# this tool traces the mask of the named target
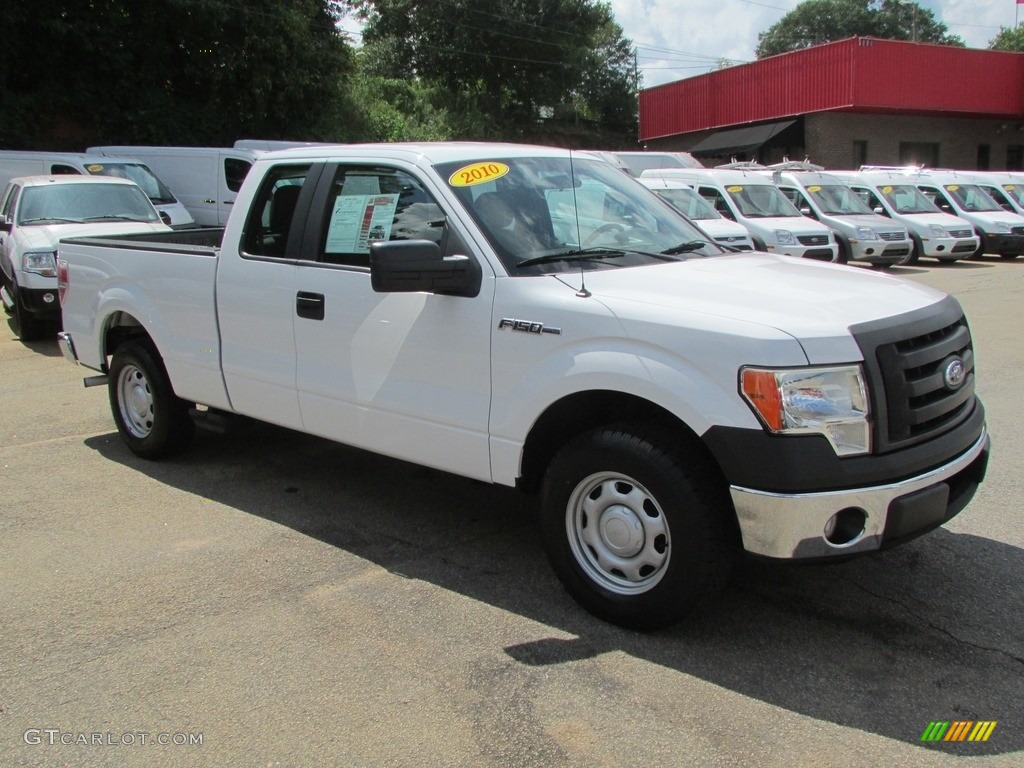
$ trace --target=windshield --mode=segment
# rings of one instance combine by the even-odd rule
[[[945,190],[954,198],[958,206],[965,212],[1002,211],[1001,207],[980,186],[951,184],[945,186]]]
[[[843,185],[810,185],[805,188],[823,214],[829,215],[857,215],[872,214],[873,212],[850,187]]]
[[[438,171],[480,227],[510,274],[518,275],[644,265],[724,253],[719,247],[707,242],[705,236],[629,176],[605,162],[574,156],[496,158],[480,162],[459,162],[437,165]]]
[[[1019,206],[1024,207],[1024,185],[1008,184],[1002,185],[1002,189],[1006,195],[1013,199]]]
[[[671,189],[652,189],[654,193],[672,205],[691,220],[706,220],[723,218],[709,203],[692,189],[682,188],[675,188]]]
[[[878,188],[886,200],[898,214],[916,214],[941,212],[917,187],[910,185],[885,185]]]
[[[747,185],[730,185],[726,187],[726,191],[738,208],[741,215],[747,218],[787,217],[801,217],[799,210],[792,204],[778,188],[771,184],[749,184]]]
[[[90,184],[80,183],[25,187],[19,203],[17,223],[24,225],[62,223],[98,222],[116,220],[147,222],[159,222],[159,216],[148,199],[137,186],[111,183]]]
[[[140,163],[116,162],[91,162],[86,165],[86,169],[92,175],[98,175],[111,176],[128,179],[138,184],[146,195],[155,205],[164,204],[171,204],[177,202],[172,193],[148,167]]]

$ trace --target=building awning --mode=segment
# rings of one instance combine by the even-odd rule
[[[745,152],[756,149],[784,131],[795,123],[795,119],[739,128],[719,131],[707,137],[689,149],[690,154],[699,155],[724,156],[734,153]]]

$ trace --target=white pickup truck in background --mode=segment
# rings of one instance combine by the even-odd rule
[[[954,298],[913,283],[852,268],[763,253],[725,254],[643,186],[606,163],[564,150],[515,145],[451,144],[312,147],[268,154],[254,163],[223,233],[196,233],[220,245],[190,244],[183,235],[63,240],[58,262],[64,319],[61,348],[68,359],[100,372],[86,383],[107,385],[115,423],[131,451],[155,459],[184,448],[192,434],[191,405],[241,414],[467,477],[541,493],[542,533],[551,564],[570,593],[594,614],[629,627],[649,628],[669,625],[722,587],[739,552],[775,559],[829,559],[879,550],[930,530],[961,512],[984,477],[989,448],[983,408],[975,393],[973,342],[964,314]]]
[[[160,232],[169,231],[151,202],[136,183],[114,177],[61,175],[14,178],[9,182],[0,197],[0,293],[5,311],[12,315],[15,331],[24,342],[38,339],[61,320],[57,291],[56,251],[59,239],[73,235]]]

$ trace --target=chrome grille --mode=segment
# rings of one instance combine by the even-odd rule
[[[973,232],[967,228],[962,230],[949,230],[949,236],[955,238],[968,238],[973,236]]]
[[[881,240],[890,242],[895,241],[903,241],[907,239],[906,234],[902,232],[880,232],[879,236]]]

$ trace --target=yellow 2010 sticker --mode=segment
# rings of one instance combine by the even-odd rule
[[[732,186],[727,187],[727,191],[731,193],[741,192],[744,188],[742,186],[734,185]]]
[[[1011,184],[1006,184],[1003,188],[1008,191],[1012,191],[1015,190],[1015,186]]]
[[[807,188],[808,192],[815,193],[820,191],[822,187],[818,186],[810,186]]]
[[[949,185],[945,188],[949,191],[954,192],[952,191],[956,191],[959,189],[959,185]]]
[[[893,187],[889,186],[887,186],[882,188],[882,192],[885,194],[891,194],[893,190]]]
[[[104,169],[104,166],[100,164],[92,164],[86,167],[89,172],[94,174],[98,173]]]
[[[476,163],[462,167],[450,175],[448,182],[452,187],[467,187],[487,182],[502,177],[510,171],[509,167],[503,163],[492,161]]]

